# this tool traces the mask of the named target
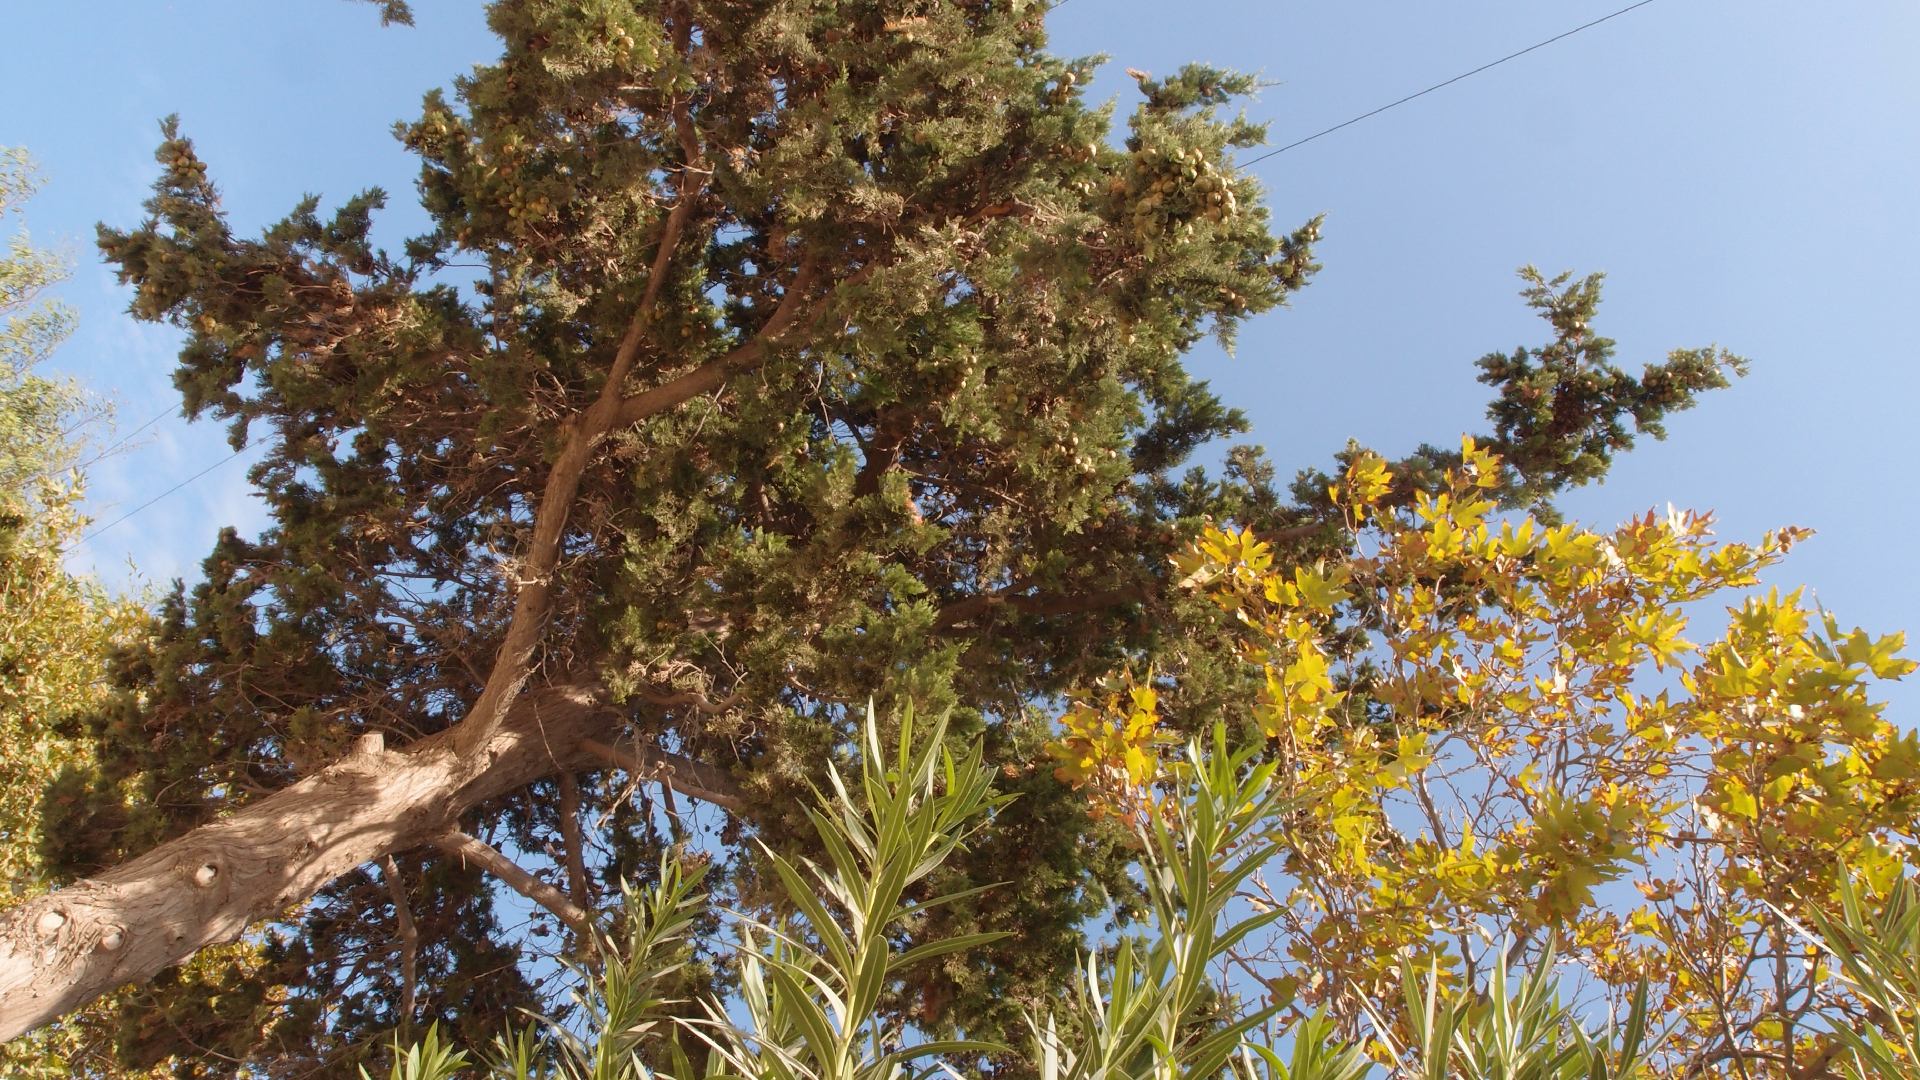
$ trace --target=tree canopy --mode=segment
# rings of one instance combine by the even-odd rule
[[[147,983],[119,1043],[127,1067],[349,1075],[393,1028],[485,1039],[518,1010],[549,1007],[546,956],[579,955],[626,882],[652,888],[668,853],[704,856],[713,903],[770,913],[791,902],[777,869],[829,844],[807,807],[856,750],[864,713],[948,715],[947,739],[979,748],[1007,804],[924,885],[960,897],[900,927],[911,943],[970,939],[977,947],[887,979],[874,1008],[888,1023],[1011,1045],[1027,1006],[1073,980],[1092,920],[1143,915],[1126,830],[1052,775],[1053,702],[1134,671],[1168,678],[1155,714],[1180,733],[1251,713],[1266,684],[1170,562],[1211,523],[1234,522],[1291,566],[1347,555],[1355,533],[1326,477],[1306,473],[1288,494],[1257,447],[1234,447],[1217,475],[1187,465],[1199,447],[1246,431],[1246,420],[1181,367],[1186,351],[1284,303],[1312,277],[1317,220],[1278,230],[1234,156],[1264,132],[1231,111],[1255,80],[1200,65],[1151,79],[1123,128],[1082,94],[1095,63],[1046,53],[1042,2],[499,0],[487,10],[505,51],[401,126],[434,227],[390,253],[370,239],[385,193],[368,190],[324,216],[315,197],[253,238],[235,231],[183,123],[167,120],[146,221],[99,235],[140,317],[183,331],[176,383],[188,415],[228,423],[234,444],[263,447],[250,478],[272,521],[257,537],[222,532],[197,583],[163,600],[146,635],[114,653],[111,695],[76,726],[93,753],[64,767],[42,801],[41,854],[68,885],[0,918],[0,1032],[11,1036],[129,982]],[[1486,357],[1499,504],[1539,510],[1739,365],[1718,350],[1684,350],[1632,377],[1591,329],[1599,282],[1530,277],[1528,298],[1552,324],[1548,345]],[[1444,490],[1462,454],[1426,446],[1381,475],[1399,506]],[[676,978],[694,988],[737,985],[705,923]],[[239,940],[253,947],[246,964],[186,965],[201,950]],[[1007,1052],[982,1066],[1024,1076],[1032,1063]]]

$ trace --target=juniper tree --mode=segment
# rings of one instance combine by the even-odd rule
[[[1209,514],[1273,532],[1302,553],[1340,540],[1313,503],[1285,500],[1256,450],[1236,449],[1222,477],[1180,470],[1196,448],[1247,425],[1180,365],[1185,351],[1285,302],[1312,274],[1317,221],[1278,233],[1233,152],[1261,142],[1264,129],[1228,112],[1254,80],[1200,65],[1139,83],[1143,101],[1116,133],[1112,108],[1082,97],[1095,63],[1045,53],[1044,4],[1023,0],[498,0],[488,12],[505,52],[401,126],[434,227],[391,254],[369,239],[384,193],[368,190],[325,216],[314,198],[253,239],[234,231],[194,144],[168,120],[148,218],[134,230],[101,229],[100,248],[133,292],[132,313],[185,332],[176,381],[188,416],[227,422],[234,445],[263,447],[250,478],[272,521],[257,537],[222,532],[197,584],[162,605],[149,643],[118,656],[116,698],[84,722],[96,763],[64,773],[45,799],[47,855],[74,883],[0,920],[0,1035],[13,1035],[124,983],[154,980],[128,1014],[125,1059],[342,1069],[378,1032],[436,1021],[481,1036],[540,997],[529,966],[540,952],[497,881],[578,934],[621,883],[691,843],[716,861],[707,886],[738,908],[772,902],[755,843],[792,855],[818,842],[803,809],[867,705],[953,711],[952,738],[980,741],[1012,802],[930,888],[993,887],[922,917],[915,935],[1019,932],[889,988],[891,1022],[991,1036],[1072,971],[1087,920],[1128,898],[1124,855],[1046,764],[1044,701],[1127,669],[1180,668],[1189,726],[1250,693],[1249,672],[1206,654],[1206,631],[1164,587],[1170,554]],[[1525,392],[1589,403],[1542,461],[1626,413],[1648,421],[1720,379],[1711,363],[1656,382],[1627,379],[1604,399],[1573,373],[1584,353],[1542,354]],[[254,962],[213,972],[179,968],[195,951],[253,932]]]

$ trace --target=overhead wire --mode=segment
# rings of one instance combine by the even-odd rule
[[[1655,0],[1639,0],[1631,5],[1483,65],[1385,105],[1236,165],[1243,169],[1395,108],[1480,73],[1648,5]]]
[[[85,543],[183,488],[239,454],[232,455],[203,470],[108,524],[92,530],[81,538],[80,543]],[[143,423],[96,453],[91,460],[94,464],[105,459],[130,443],[139,435],[176,410],[174,406],[167,406]]]
[[[145,422],[100,451],[98,456],[103,457],[116,451],[130,442],[137,436],[164,418],[177,410],[174,406],[168,406]]]
[[[239,450],[198,472],[104,526],[92,530],[82,537],[80,543],[86,543],[182,489],[243,454],[245,450]]]
[[[176,410],[169,406],[117,440],[95,452],[80,465],[81,468],[89,468],[113,455],[131,443],[133,439]]]

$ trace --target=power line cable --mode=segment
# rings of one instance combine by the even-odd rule
[[[1655,0],[1638,0],[1638,2],[1604,16],[1405,97],[1239,164],[1243,169],[1404,104],[1475,75],[1645,6]]]
[[[96,452],[92,456],[81,463],[81,468],[88,468],[106,459],[131,443],[133,439],[176,410],[169,406],[124,436]]]
[[[238,457],[245,451],[237,451],[225,458],[218,461],[104,526],[92,530],[81,539],[81,543],[87,542],[122,523]]]
[[[144,423],[99,452],[99,456],[103,457],[123,447],[135,437],[176,410],[174,406],[168,406]]]

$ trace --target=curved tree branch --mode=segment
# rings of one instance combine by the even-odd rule
[[[753,338],[721,357],[665,383],[628,396],[620,403],[616,422],[618,427],[626,427],[694,398],[721,388],[734,375],[753,370],[765,361],[768,350],[781,341],[794,325],[814,282],[815,263],[810,253],[803,257],[779,304],[764,326]]]
[[[679,176],[677,199],[667,218],[642,299],[622,339],[600,395],[588,409],[568,420],[565,444],[552,469],[535,518],[533,535],[523,566],[511,621],[482,693],[459,726],[458,747],[462,757],[470,757],[487,743],[528,678],[531,661],[543,633],[552,598],[552,577],[559,559],[561,542],[582,477],[599,441],[623,422],[624,388],[657,309],[658,297],[671,270],[674,252],[698,201],[702,175],[697,158],[690,156]],[[676,110],[676,124],[682,124],[683,142],[691,131],[684,102]],[[694,141],[686,152],[691,155],[699,149]]]
[[[384,882],[394,905],[401,948],[400,1024],[403,1029],[410,1025],[414,1019],[417,981],[418,932],[411,913],[409,897],[396,863],[391,855],[386,855],[381,863]]]
[[[579,787],[573,772],[563,770],[558,776],[560,821],[569,895],[574,904],[582,908],[592,908],[593,900],[585,863],[584,839],[580,825],[581,804]]]
[[[662,783],[670,789],[735,812],[739,811],[741,804],[739,789],[719,770],[705,764],[639,744],[630,752],[590,739],[583,739],[579,745],[582,751],[625,770],[634,776]]]
[[[432,847],[477,866],[505,882],[517,892],[539,904],[555,915],[582,940],[591,940],[589,914],[573,903],[560,891],[519,866],[491,846],[456,828],[430,842]]]
[[[745,697],[738,692],[716,702],[700,694],[690,692],[660,695],[643,690],[637,694],[649,703],[664,707],[690,707],[705,715],[722,715],[745,702]]]

